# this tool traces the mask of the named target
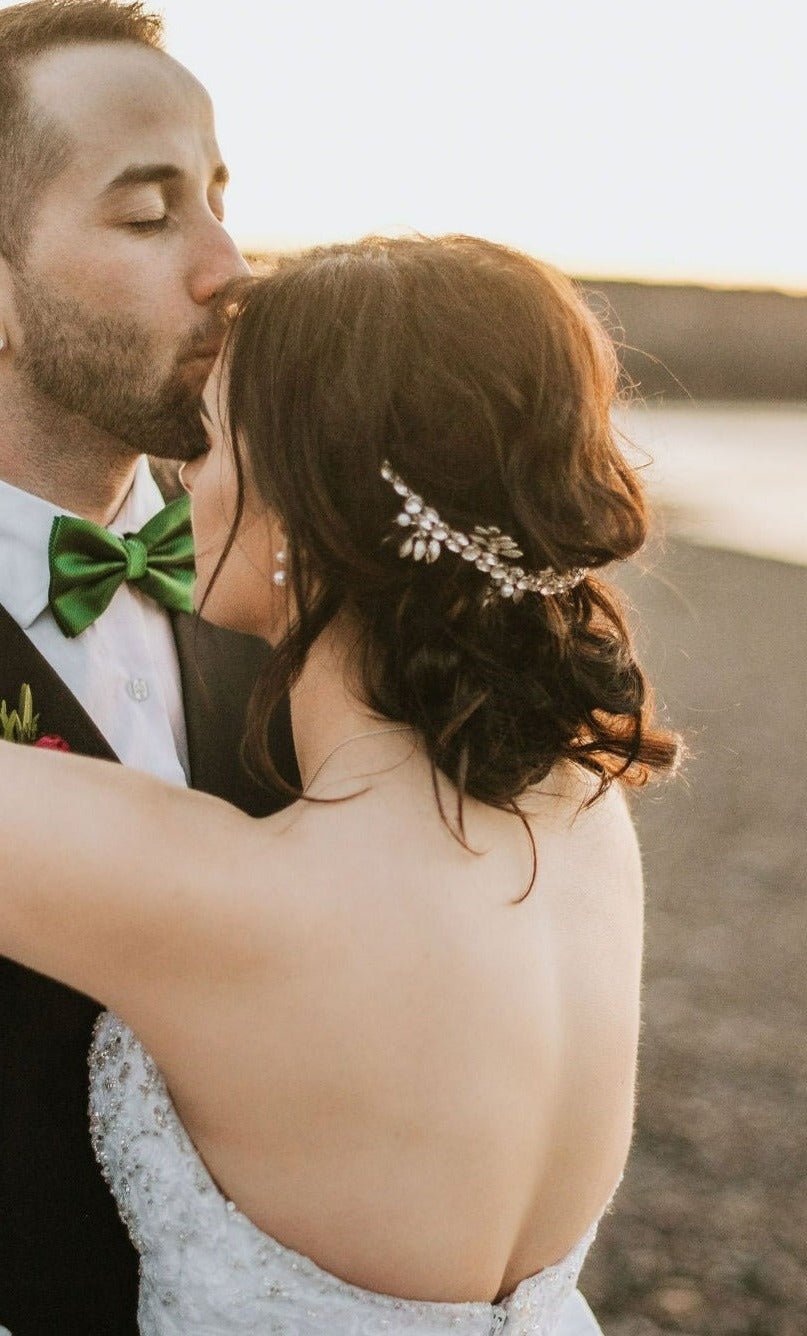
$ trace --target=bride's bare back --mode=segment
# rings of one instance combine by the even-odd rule
[[[221,896],[229,900],[244,950],[233,957],[231,934],[203,983],[180,985],[176,999],[158,996],[136,1019],[139,1033],[161,1066],[184,1123],[220,1187],[261,1229],[355,1285],[407,1297],[445,1300],[492,1299],[567,1253],[601,1211],[622,1173],[632,1131],[642,939],[641,875],[634,833],[621,795],[615,787],[589,811],[579,811],[592,786],[560,770],[529,800],[539,868],[531,894],[518,905],[532,868],[527,836],[516,818],[472,802],[466,808],[467,837],[478,857],[464,851],[439,820],[424,757],[416,755],[353,800],[329,807],[302,804],[251,828],[251,843],[233,854]]]

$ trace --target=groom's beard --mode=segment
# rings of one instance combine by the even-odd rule
[[[200,419],[201,385],[195,389],[182,381],[178,355],[175,371],[161,383],[155,375],[150,333],[133,318],[95,315],[74,299],[53,295],[36,279],[17,273],[13,283],[23,338],[18,364],[22,375],[33,391],[142,453],[169,459],[192,459],[207,450],[207,439]]]

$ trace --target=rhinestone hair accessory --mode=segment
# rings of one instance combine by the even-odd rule
[[[471,563],[488,579],[489,587],[485,601],[501,598],[519,602],[527,592],[547,596],[566,593],[581,583],[589,573],[590,568],[578,567],[561,573],[550,567],[534,572],[528,572],[516,563],[524,554],[514,540],[495,526],[475,526],[470,535],[451,528],[423,498],[413,492],[385,459],[380,470],[381,476],[404,501],[395,523],[406,532],[398,548],[399,556],[430,564],[436,561],[444,549]]]

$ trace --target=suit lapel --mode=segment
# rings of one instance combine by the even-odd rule
[[[39,735],[55,734],[62,737],[76,753],[114,761],[119,759],[106,739],[75,696],[6,610],[0,604],[0,699],[4,698],[11,709],[16,706],[21,685],[26,682],[31,688],[35,710],[40,716]]]
[[[241,760],[240,749],[245,730],[246,706],[268,651],[260,640],[219,629],[188,614],[172,614],[184,701],[192,786],[233,803],[252,815],[267,815],[284,805],[282,800],[251,778]],[[114,761],[120,759],[79,701],[2,605],[0,605],[0,695],[12,709],[16,705],[22,683],[30,685],[36,712],[40,715],[40,735],[57,734],[77,753]],[[283,775],[292,784],[300,783],[286,703],[270,727],[271,745]]]
[[[172,619],[181,673],[192,787],[220,797],[254,816],[267,815],[284,805],[284,801],[251,778],[241,759],[241,744],[245,733],[247,704],[269,651],[262,641],[215,627],[188,614],[172,614]],[[287,703],[272,723],[270,734],[272,749],[284,776],[292,785],[299,782]]]

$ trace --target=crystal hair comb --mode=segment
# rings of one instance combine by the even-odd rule
[[[444,522],[437,511],[414,493],[385,459],[380,470],[381,476],[404,501],[395,523],[406,532],[398,548],[399,556],[430,564],[436,561],[444,549],[471,563],[487,578],[489,585],[488,599],[498,597],[520,602],[526,592],[547,596],[566,593],[581,583],[590,572],[590,568],[579,567],[560,573],[550,567],[530,573],[516,563],[525,555],[514,540],[495,526],[475,526],[470,535],[454,529]]]

